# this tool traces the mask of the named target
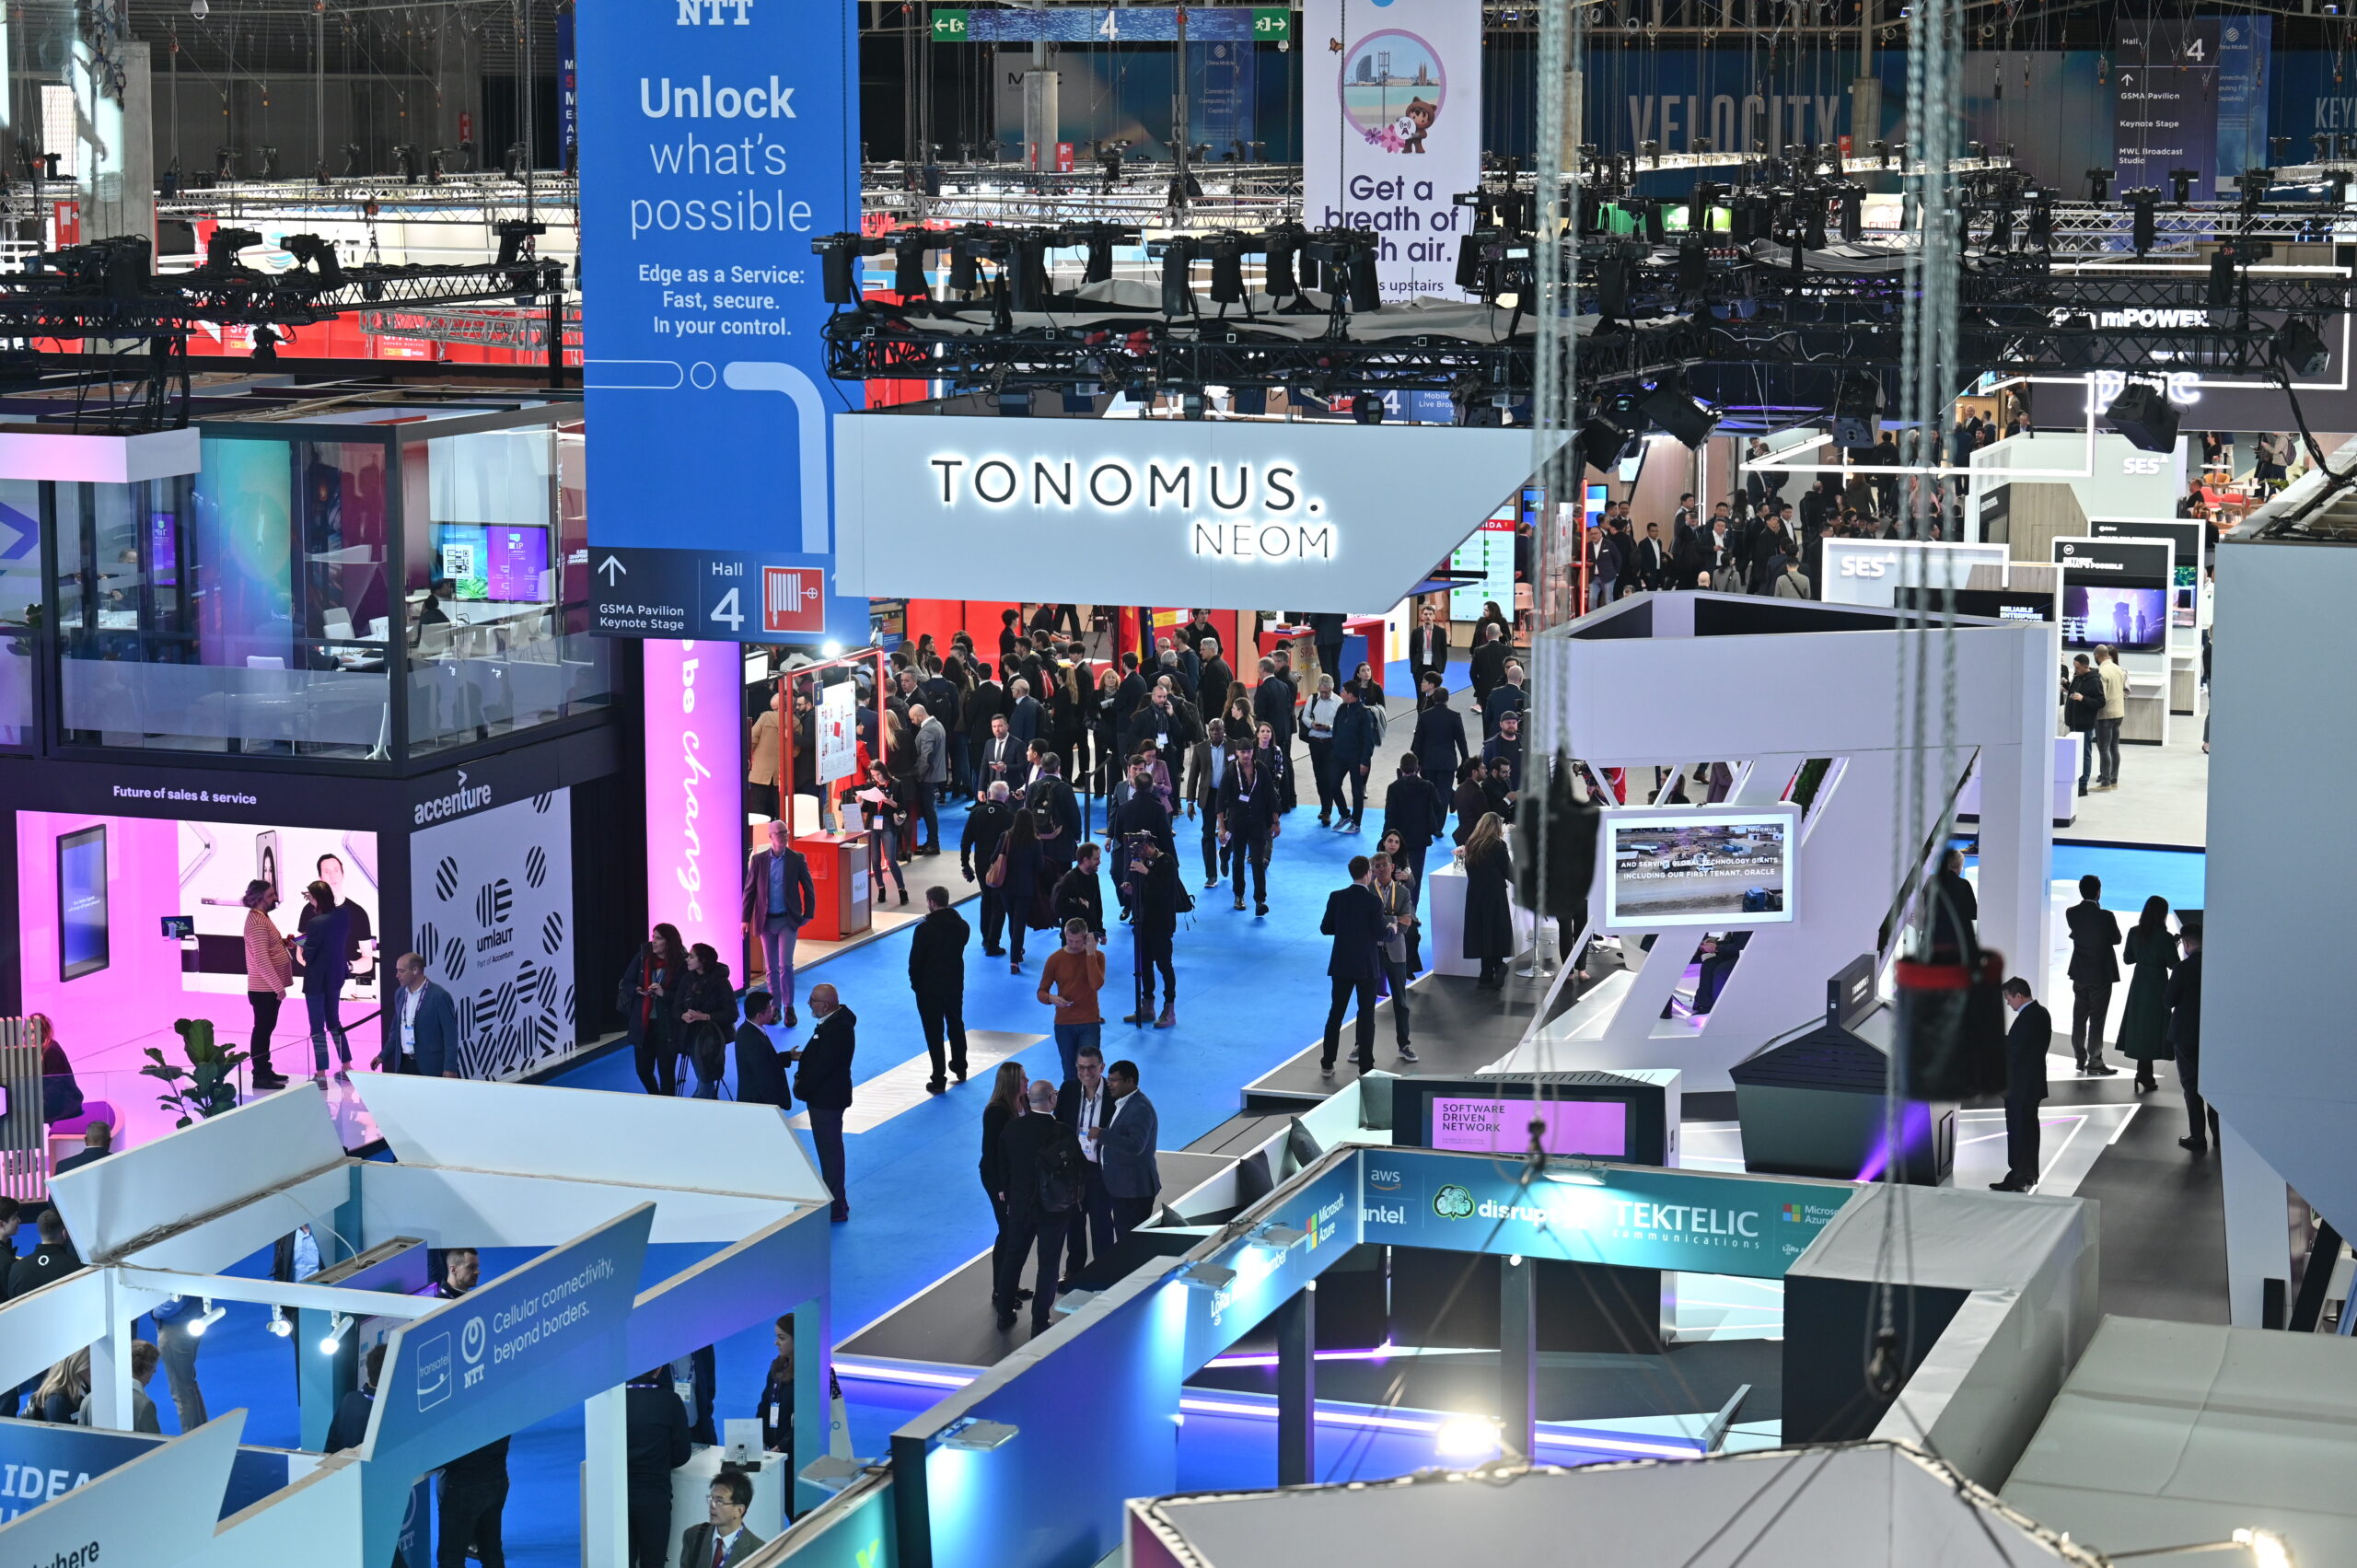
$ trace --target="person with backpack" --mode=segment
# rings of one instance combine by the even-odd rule
[[[1081,1205],[1086,1184],[1086,1157],[1072,1129],[1054,1116],[1058,1091],[1044,1079],[1029,1083],[1026,1095],[1029,1113],[1010,1121],[1002,1135],[1007,1178],[1006,1212],[995,1254],[995,1301],[998,1327],[1003,1332],[1016,1325],[1023,1263],[1036,1247],[1037,1263],[1031,1303],[1031,1329],[1034,1338],[1047,1330],[1051,1322],[1067,1232]]]

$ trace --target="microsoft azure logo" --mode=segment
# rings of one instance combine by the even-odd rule
[[[1460,1219],[1471,1216],[1475,1211],[1474,1201],[1468,1188],[1456,1184],[1445,1184],[1435,1191],[1433,1201],[1433,1211],[1441,1218]]]
[[[1803,1206],[1794,1203],[1782,1205],[1782,1218],[1792,1223],[1802,1223],[1805,1218]]]

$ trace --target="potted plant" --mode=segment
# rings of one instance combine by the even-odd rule
[[[196,1120],[206,1119],[236,1107],[238,1101],[235,1070],[247,1060],[247,1052],[215,1044],[212,1021],[202,1019],[178,1019],[172,1028],[182,1039],[187,1066],[168,1063],[161,1050],[151,1047],[144,1051],[151,1064],[140,1069],[142,1074],[160,1080],[167,1087],[157,1098],[159,1106],[177,1114],[176,1128],[187,1128]]]

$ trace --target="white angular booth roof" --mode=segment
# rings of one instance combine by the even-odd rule
[[[2094,1549],[2112,1554],[2230,1539],[2236,1528],[2268,1528],[2284,1536],[2296,1562],[2310,1567],[2357,1561],[2357,1339],[2109,1317],[2104,1319],[2003,1490],[2006,1502]]]
[[[1347,1562],[1353,1568],[1426,1568],[1480,1558],[1587,1568],[1972,1568],[2094,1562],[1899,1445],[1877,1443],[1676,1461],[1529,1470],[1508,1481],[1453,1475],[1370,1484],[1174,1498],[1133,1504],[1133,1546],[1141,1529],[1186,1568],[1295,1568],[1302,1562]],[[1164,1561],[1133,1550],[1132,1562]]]

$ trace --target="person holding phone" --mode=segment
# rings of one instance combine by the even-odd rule
[[[349,1040],[340,1018],[341,990],[350,975],[351,924],[347,906],[341,905],[332,889],[323,880],[315,880],[306,889],[306,905],[300,916],[295,962],[302,972],[315,1061],[314,1080],[323,1082],[328,1073],[328,1039],[332,1035],[342,1072],[352,1065]]]
[[[1062,927],[1062,947],[1046,959],[1036,995],[1039,1001],[1053,1008],[1053,1034],[1066,1081],[1074,1078],[1080,1051],[1097,1049],[1101,1043],[1102,1016],[1097,997],[1106,978],[1106,962],[1096,935],[1084,918],[1068,918]]]

